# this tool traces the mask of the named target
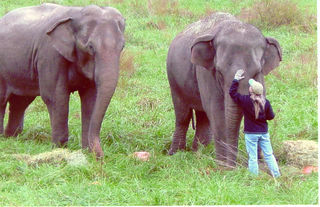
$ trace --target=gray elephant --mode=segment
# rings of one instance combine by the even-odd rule
[[[125,42],[124,37],[125,21],[120,12],[114,8],[93,6],[81,7],[69,7],[52,4],[44,4],[40,6],[22,8],[11,11],[0,19],[0,132],[6,136],[15,136],[22,131],[25,111],[28,106],[39,94],[47,106],[50,116],[53,143],[59,146],[65,145],[68,140],[68,125],[69,97],[71,92],[78,91],[81,99],[82,127],[82,147],[91,149],[99,158],[103,155],[99,137],[101,126],[105,113],[115,90],[117,84],[119,71],[119,58]],[[10,102],[8,123],[4,131],[3,123],[6,105]]]
[[[176,117],[173,139],[169,153],[171,155],[186,148],[186,134],[194,110],[196,117],[196,129],[192,149],[196,152],[199,143],[206,145],[214,138],[216,157],[219,163],[233,168],[236,164],[236,160],[238,149],[239,128],[243,114],[240,108],[234,103],[229,94],[229,89],[235,74],[238,69],[243,69],[245,72],[245,80],[241,81],[238,92],[244,94],[248,94],[248,81],[251,77],[264,84],[264,76],[279,65],[282,57],[281,49],[279,43],[274,38],[266,37],[254,26],[242,22],[231,15],[226,13],[215,13],[190,25],[183,31],[175,37],[170,46],[167,58],[167,74],[170,86]]]

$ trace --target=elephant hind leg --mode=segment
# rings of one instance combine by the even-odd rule
[[[20,133],[21,133],[23,129],[24,115],[26,109],[29,105],[35,98],[36,97],[23,96],[11,95],[8,101],[9,101],[9,116],[8,123],[5,130],[5,136],[16,136]]]
[[[201,111],[196,111],[196,130],[192,146],[192,150],[195,151],[199,150],[198,149],[198,144],[200,143],[205,146],[207,146],[210,142],[212,138],[212,134],[210,128],[210,123],[208,118],[205,112]]]
[[[175,130],[173,137],[172,143],[169,151],[168,154],[171,155],[175,154],[178,150],[185,150],[186,148],[186,135],[192,115],[192,109],[186,104],[176,96],[172,96],[174,105],[175,113],[176,117]]]

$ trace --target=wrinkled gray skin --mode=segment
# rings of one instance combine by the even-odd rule
[[[189,25],[184,31],[177,35],[171,44],[168,54],[167,61],[167,72],[175,111],[176,119],[175,130],[169,154],[172,155],[178,150],[182,150],[186,148],[186,134],[192,114],[192,110],[195,110],[196,120],[196,130],[192,148],[196,152],[199,142],[204,145],[208,145],[213,136],[217,160],[230,167],[235,167],[238,147],[239,128],[243,114],[240,108],[234,103],[229,94],[229,89],[235,74],[237,70],[243,69],[245,78],[240,81],[238,92],[244,94],[248,94],[248,80],[252,78],[264,84],[264,76],[279,65],[282,55],[280,46],[276,39],[268,37],[264,37],[260,31],[252,25],[246,24],[238,20],[230,14],[222,13],[215,13],[204,19]]]
[[[15,136],[22,131],[25,111],[28,106],[39,94],[47,106],[50,116],[53,142],[59,146],[65,145],[68,140],[68,125],[69,97],[71,92],[78,91],[81,99],[82,125],[82,145],[84,149],[88,147],[99,157],[104,155],[101,148],[99,135],[102,121],[117,84],[119,69],[119,58],[125,42],[124,35],[125,21],[120,12],[113,8],[92,6],[82,7],[68,7],[51,4],[44,4],[40,6],[22,8],[11,11],[0,19],[0,132],[7,136]],[[5,109],[8,102],[10,103],[8,124],[4,131],[3,124]]]

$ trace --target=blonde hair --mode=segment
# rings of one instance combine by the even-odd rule
[[[253,92],[250,97],[253,101],[254,108],[255,114],[255,119],[258,119],[259,113],[261,108],[261,106],[264,111],[265,109],[265,105],[266,101],[265,97],[261,94],[261,95],[256,94]]]

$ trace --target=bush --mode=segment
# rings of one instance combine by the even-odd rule
[[[249,9],[243,9],[239,17],[241,19],[262,29],[274,28],[286,25],[291,27],[295,30],[301,31],[309,33],[316,31],[316,16],[310,14],[306,11],[299,9],[295,3],[289,0],[260,0],[255,2],[255,4]]]

